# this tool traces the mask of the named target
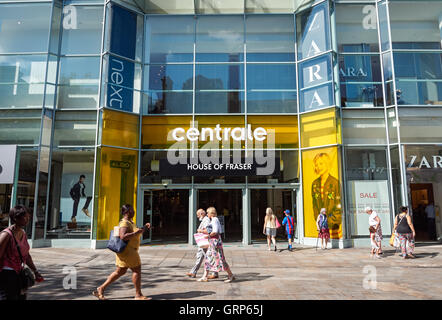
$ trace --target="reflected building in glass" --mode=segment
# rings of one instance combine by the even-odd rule
[[[271,207],[280,219],[288,208],[296,221],[295,242],[314,246],[317,234],[315,218],[320,207],[327,208],[333,247],[369,246],[368,216],[363,209],[372,206],[381,219],[385,238],[391,233],[394,218],[400,206],[407,205],[412,213],[419,241],[440,240],[442,229],[442,1],[348,0],[243,0],[239,1],[187,0],[96,0],[0,1],[0,153],[12,144],[17,150],[14,163],[0,163],[0,199],[1,229],[8,225],[6,213],[17,203],[33,208],[33,218],[26,231],[34,246],[104,248],[110,232],[119,222],[121,205],[128,203],[135,205],[137,226],[152,223],[152,231],[143,235],[143,243],[192,243],[197,224],[195,213],[198,208],[215,207],[222,223],[224,241],[251,244],[265,240],[262,231],[266,207]],[[201,137],[193,139],[195,134],[217,129],[240,133],[242,128],[251,135],[237,140],[230,136],[211,142]],[[232,166],[225,170],[194,170],[187,166],[197,154],[195,166],[211,162],[250,164],[251,172]],[[257,168],[272,163],[272,171],[260,175]],[[265,141],[255,140],[252,133],[266,131]],[[12,179],[3,178],[9,170],[13,171]],[[178,155],[183,162],[172,162]]]

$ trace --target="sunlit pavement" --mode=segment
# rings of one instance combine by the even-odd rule
[[[240,246],[236,244],[225,244],[225,255],[237,280],[228,284],[222,281],[228,276],[222,271],[219,278],[205,283],[186,277],[185,273],[191,269],[195,260],[196,247],[184,245],[168,245],[144,246],[140,248],[142,263],[142,288],[143,294],[157,300],[182,299],[250,299],[254,300],[331,299],[442,299],[442,245],[418,245],[415,251],[416,259],[403,259],[390,247],[385,247],[383,258],[379,259],[370,258],[369,248],[332,249],[326,250],[296,246],[293,252],[289,252],[285,243],[280,243],[277,252],[267,250],[267,245]],[[27,299],[79,299],[84,300],[97,299],[90,294],[115,268],[115,256],[110,250],[40,248],[30,250],[35,263],[46,280],[30,289]],[[130,270],[129,272],[108,288],[105,294],[108,299],[133,299],[134,293]],[[202,268],[197,275],[202,276]]]

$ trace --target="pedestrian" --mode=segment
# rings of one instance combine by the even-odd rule
[[[288,241],[288,250],[291,251],[292,251],[292,241],[294,234],[294,218],[290,216],[290,210],[285,210],[284,213],[285,213],[285,217],[282,222],[282,225],[285,226],[285,230],[287,235]]]
[[[93,295],[101,300],[105,300],[104,293],[107,287],[126,273],[127,269],[131,269],[133,273],[132,276],[132,280],[136,290],[135,300],[149,300],[152,299],[144,296],[141,291],[141,260],[138,252],[140,244],[140,237],[144,231],[150,228],[150,224],[148,222],[143,228],[138,229],[132,220],[135,214],[133,207],[129,203],[122,206],[121,211],[122,219],[119,224],[119,238],[127,242],[126,248],[120,253],[116,253],[116,269],[107,279],[103,284],[93,291]]]
[[[427,219],[427,224],[428,234],[429,240],[437,240],[436,230],[435,217],[435,209],[434,204],[435,203],[431,202],[426,206],[425,211]]]
[[[382,249],[382,240],[383,238],[381,225],[381,221],[376,211],[375,211],[370,207],[366,206],[365,211],[369,216],[369,226],[370,238],[372,243],[371,256],[375,256],[376,258],[380,258],[380,255],[383,254]]]
[[[408,212],[408,208],[405,206],[400,206],[400,213],[396,216],[394,225],[393,232],[397,232],[400,244],[401,250],[401,254],[403,259],[410,258],[416,258],[413,254],[414,250],[415,236],[416,235],[413,223],[411,218]]]
[[[223,250],[223,246],[220,234],[221,230],[221,225],[217,217],[217,213],[215,207],[209,207],[207,211],[208,216],[211,220],[210,224],[202,232],[209,235],[209,247],[206,254],[205,267],[205,271],[202,277],[197,281],[203,282],[207,282],[208,280],[207,276],[210,271],[215,272],[226,271],[229,277],[223,282],[229,283],[235,280],[235,278],[225,258]]]
[[[327,249],[328,240],[330,239],[330,235],[327,218],[326,212],[326,208],[321,208],[320,213],[317,218],[316,223],[318,232],[318,236],[321,240],[321,247],[322,251]]]
[[[207,249],[208,248],[198,248],[198,249],[196,257],[196,262],[194,266],[190,272],[186,273],[187,276],[191,278],[195,278],[198,271],[206,255]],[[200,222],[200,224],[197,230],[198,233],[203,233],[203,232],[211,222],[210,218],[207,215],[205,210],[203,209],[198,209],[196,215]],[[218,278],[218,273],[216,272],[208,276],[208,279],[213,279]]]
[[[4,230],[0,233],[0,300],[26,300],[26,291],[22,289],[19,274],[23,269],[25,263],[34,273],[36,282],[39,282],[43,280],[42,276],[37,270],[29,253],[30,249],[27,239],[26,232],[23,230],[30,220],[31,216],[29,208],[22,205],[18,205],[10,210],[9,215],[12,225]]]
[[[276,240],[276,233],[277,229],[276,224],[277,217],[274,215],[273,211],[269,206],[266,210],[266,215],[264,220],[263,231],[263,232],[267,237],[268,250],[271,251],[271,243],[275,244],[274,245],[274,251],[277,251]]]

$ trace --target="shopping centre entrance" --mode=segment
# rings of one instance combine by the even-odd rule
[[[252,241],[265,241],[267,236],[263,234],[265,216],[267,207],[271,208],[281,224],[286,214],[282,213],[286,210],[290,210],[291,215],[294,219],[295,223],[297,222],[296,209],[296,191],[292,189],[251,189],[251,237]],[[277,231],[277,239],[283,240],[287,239],[283,228],[279,228]],[[295,238],[297,238],[297,228],[295,228]]]
[[[188,240],[188,220],[189,198],[189,190],[183,189],[168,190],[144,190],[143,215],[143,226],[146,222],[151,224],[151,230],[143,235],[143,243],[148,242],[158,242],[163,243],[167,242],[180,243],[186,243]],[[138,216],[137,221],[141,218]]]
[[[411,201],[412,210],[413,214],[413,223],[415,228],[416,234],[416,241],[434,241],[436,237],[436,226],[433,219],[432,224],[429,220],[427,216],[427,211],[431,210],[428,206],[435,203],[434,202],[433,183],[410,183]],[[434,211],[437,209],[431,209]]]
[[[243,218],[242,199],[242,189],[200,189],[198,192],[198,196],[197,207],[205,209],[205,210],[210,207],[215,207],[218,218],[220,221],[224,232],[222,236],[224,241],[233,242],[238,241],[242,241],[243,237],[242,226]]]

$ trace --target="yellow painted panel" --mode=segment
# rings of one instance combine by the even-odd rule
[[[104,145],[117,146],[131,148],[138,148],[139,142],[139,116],[106,109],[102,112],[102,144]]]
[[[302,152],[303,195],[304,223],[304,231],[305,237],[317,237],[318,233],[316,223],[321,208],[326,208],[331,239],[341,239],[343,235],[342,227],[341,190],[339,156],[338,147],[325,148],[303,151]]]
[[[99,171],[98,210],[98,214],[96,222],[97,228],[97,240],[103,240],[108,239],[110,232],[118,223],[120,219],[120,210],[122,205],[126,204],[130,204],[136,209],[137,176],[138,152],[136,151],[104,147],[101,149],[99,162],[100,164]]]
[[[340,125],[335,108],[329,108],[331,109],[322,110],[301,115],[300,124],[301,128],[301,144],[303,148],[325,145],[341,143]]]
[[[297,116],[269,115],[251,115],[247,117],[248,124],[251,124],[253,130],[258,127],[262,127],[268,131],[274,130],[275,138],[275,148],[296,148],[299,146],[298,135],[298,127]]]
[[[169,147],[177,141],[173,140],[170,134],[172,130],[179,127],[187,130],[191,125],[192,120],[192,116],[144,116],[142,120],[142,149],[160,149]]]

